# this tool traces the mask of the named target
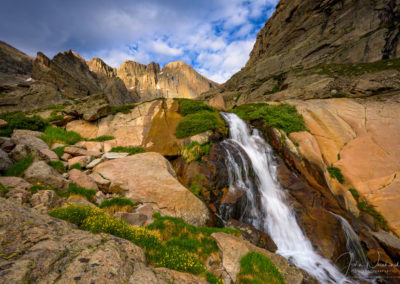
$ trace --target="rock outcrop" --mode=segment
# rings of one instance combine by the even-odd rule
[[[0,86],[5,85],[12,85],[24,82],[30,78],[31,70],[32,70],[33,58],[27,55],[4,42],[0,40]]]
[[[147,265],[144,251],[129,241],[105,234],[93,234],[89,232],[78,230],[76,226],[64,221],[39,213],[35,210],[18,205],[12,201],[0,197],[0,277],[4,282],[13,283],[24,283],[28,282],[37,283],[45,282],[58,283],[179,283],[206,283],[205,280],[190,274],[179,272],[164,268],[154,268]]]
[[[177,180],[175,173],[171,165],[162,155],[153,152],[149,152],[109,161],[100,164],[92,170],[98,173],[103,177],[111,182],[108,191],[113,193],[117,193],[130,199],[144,203],[154,203],[162,214],[181,218],[187,222],[199,226],[203,226],[211,221],[211,215],[206,206]]]
[[[135,90],[140,96],[142,101],[161,97],[168,98],[196,98],[202,93],[218,85],[198,73],[190,66],[181,61],[172,62],[167,64],[160,70],[159,64],[153,62],[147,65],[145,65],[132,61],[126,61],[118,68],[117,73],[118,77],[122,79],[129,90]]]

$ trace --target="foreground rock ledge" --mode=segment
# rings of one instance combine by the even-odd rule
[[[110,181],[110,191],[124,196],[134,201],[139,201],[145,203],[153,203],[158,206],[161,213],[170,216],[181,218],[191,224],[198,226],[203,226],[210,223],[211,215],[205,204],[195,196],[176,179],[175,173],[170,163],[161,154],[153,152],[148,152],[114,160],[107,161],[95,167],[94,171]]]
[[[77,229],[75,225],[39,213],[33,209],[24,207],[12,201],[0,197],[0,278],[2,283],[122,283],[206,283],[206,281],[193,275],[164,268],[154,268],[146,264],[145,256],[143,250],[130,242],[107,234],[95,234]]]

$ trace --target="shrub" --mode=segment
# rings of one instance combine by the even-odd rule
[[[268,257],[262,254],[255,252],[250,252],[242,257],[240,261],[240,271],[238,275],[237,274],[238,283],[248,284],[252,283],[269,284],[282,284],[286,282],[279,270],[272,262]]]
[[[340,169],[336,167],[330,166],[332,167],[328,167],[327,169],[331,177],[336,179],[341,183],[343,184],[344,182],[344,178],[342,174]]]
[[[265,121],[269,126],[284,130],[288,134],[294,132],[303,131],[307,130],[302,117],[301,114],[297,113],[297,110],[295,106],[285,104],[277,105],[270,105],[261,103],[259,104],[252,104],[242,105],[232,110],[233,114],[234,113],[243,119],[249,121],[256,120],[260,119]]]
[[[72,195],[77,195],[85,197],[88,201],[93,201],[95,194],[96,194],[96,190],[91,189],[87,189],[83,187],[79,186],[75,184],[70,184],[68,188],[67,195],[66,193],[67,197],[68,197]]]
[[[44,134],[39,137],[40,138],[45,141],[48,145],[51,145],[57,142],[68,144],[74,144],[82,140],[84,140],[83,139],[80,134],[77,133],[73,131],[67,131],[57,127],[47,127],[45,130]]]
[[[224,134],[228,132],[226,128],[225,123],[220,116],[218,112],[201,111],[193,114],[190,114],[186,116],[181,120],[176,129],[176,138],[184,138],[188,137],[204,132],[208,130],[217,130]]]
[[[62,174],[63,173],[65,172],[65,168],[64,164],[60,161],[49,161],[48,164],[52,167],[58,172]]]
[[[21,176],[28,167],[33,163],[34,159],[34,157],[30,155],[26,157],[15,163],[6,171],[5,175],[8,176]]]
[[[200,199],[202,199],[201,192],[202,186],[196,183],[197,182],[192,182],[192,183],[189,189],[194,195]]]
[[[223,280],[222,280],[218,278],[213,274],[209,272],[206,272],[206,281],[207,279],[208,283],[213,284],[224,284]]]
[[[125,147],[120,146],[116,147],[113,147],[110,151],[110,152],[114,152],[127,153],[130,155],[132,155],[147,152],[145,151],[147,150],[142,147],[131,146]]]
[[[214,112],[215,110],[214,108],[210,106],[205,104],[204,102],[195,100],[187,99],[177,99],[179,102],[179,112],[184,116],[202,111],[207,111]]]
[[[56,121],[61,120],[65,117],[63,115],[53,114],[51,116],[46,119],[46,121],[50,123]]]
[[[72,204],[67,207],[53,209],[53,210],[49,212],[49,215],[53,217],[68,221],[69,222],[77,225],[80,227],[86,219],[90,216],[98,215],[99,214],[103,214],[99,208],[88,206],[83,206]]]
[[[59,147],[52,149],[57,155],[60,159],[61,157],[64,153],[64,149],[68,146],[63,146]]]
[[[24,129],[36,131],[42,131],[48,126],[48,122],[39,116],[35,115],[31,117],[25,116],[25,114],[21,112],[17,113],[9,114],[0,114],[0,118],[8,122],[8,125],[4,128],[0,128],[0,136],[10,136],[14,129]]]
[[[131,104],[133,105],[129,105],[117,106],[111,107],[111,114],[115,115],[116,114],[120,112],[124,114],[126,114],[130,112],[130,111],[136,107],[136,105]]]
[[[105,210],[108,214],[112,215],[116,212],[130,212],[134,210],[137,206],[137,203],[134,203],[130,200],[126,198],[120,197],[116,197],[109,199],[102,202],[99,207]]]
[[[181,151],[182,156],[185,160],[186,162],[199,161],[200,161],[202,157],[209,154],[210,149],[212,145],[212,142],[201,144],[195,141],[193,141],[188,145],[184,146]]]
[[[69,170],[75,169],[82,170],[82,165],[80,163],[76,163],[72,165],[69,167]]]
[[[114,136],[102,135],[104,136],[100,136],[96,138],[91,139],[88,141],[102,142],[115,139],[115,137]]]

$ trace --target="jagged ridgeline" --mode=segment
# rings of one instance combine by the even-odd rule
[[[161,68],[156,62],[145,65],[126,60],[119,68],[112,68],[98,58],[86,61],[73,51],[60,53],[51,59],[40,53],[33,59],[5,43],[0,43],[0,233],[0,278],[6,282],[123,283],[397,283],[400,273],[396,264],[400,259],[400,178],[400,116],[399,1],[347,0],[340,1],[282,0],[271,17],[259,33],[247,64],[226,83],[218,86],[182,62],[172,62]]]

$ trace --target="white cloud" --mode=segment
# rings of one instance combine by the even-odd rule
[[[173,56],[178,56],[182,54],[183,52],[182,48],[172,47],[166,42],[165,42],[161,40],[156,40],[151,43],[152,48],[152,52],[153,50],[154,52],[162,55]]]

